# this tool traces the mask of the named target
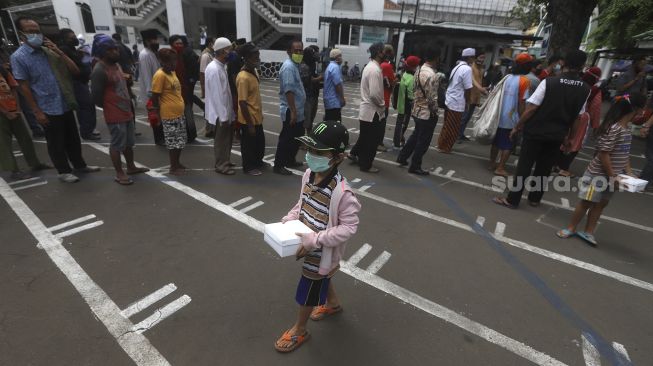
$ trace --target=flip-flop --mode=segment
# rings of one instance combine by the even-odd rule
[[[584,232],[577,232],[577,235],[582,239],[595,248],[598,244],[593,234],[591,234]]]
[[[135,170],[131,171],[127,171],[128,176],[129,175],[132,175],[144,173],[149,171],[151,169],[143,167],[139,167]]]
[[[565,228],[566,229],[559,230],[556,234],[559,238],[566,239],[576,235],[576,232],[574,232],[570,230]]]
[[[518,207],[511,205],[513,204],[508,203],[506,199],[505,198],[495,197],[492,200],[492,202],[498,205],[511,209],[515,209]]]
[[[117,183],[121,185],[130,185],[134,183],[133,180],[129,179],[130,178],[124,179],[122,179],[122,180],[116,177],[115,176],[114,181]]]
[[[291,335],[289,330],[284,333],[280,339],[275,342],[275,349],[279,352],[284,353],[288,353],[293,351],[299,347],[309,339],[310,339],[310,334],[307,330],[303,335]],[[291,342],[290,346],[286,347],[282,347],[278,345],[278,341],[287,341]]]
[[[310,316],[310,319],[314,321],[319,321],[327,317],[340,312],[344,309],[339,305],[335,307],[329,307],[325,305],[315,307]]]

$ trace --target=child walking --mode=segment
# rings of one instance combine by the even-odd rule
[[[303,177],[299,200],[282,221],[299,220],[315,232],[308,234],[297,234],[302,240],[296,255],[296,259],[304,258],[301,277],[297,289],[296,298],[299,308],[296,323],[275,342],[275,349],[280,352],[291,352],[308,340],[310,335],[307,329],[308,319],[318,321],[343,310],[330,280],[339,268],[339,263],[345,249],[346,241],[356,232],[359,221],[358,214],[361,207],[346,181],[337,168],[345,157],[345,149],[348,144],[348,132],[341,123],[329,121],[318,124],[309,135],[296,138],[307,147],[306,160],[308,167]]]
[[[596,149],[596,153],[579,182],[579,201],[567,227],[557,232],[557,236],[561,238],[567,238],[577,235],[592,246],[598,246],[594,235],[595,228],[603,210],[608,204],[619,181],[618,175],[624,173],[633,176],[630,164],[629,156],[632,138],[630,124],[636,114],[644,107],[646,99],[642,94],[618,96],[614,102],[597,131],[598,139]],[[585,230],[576,232],[576,228],[585,215],[587,215]]]

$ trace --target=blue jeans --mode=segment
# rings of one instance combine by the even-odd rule
[[[459,139],[463,138],[465,136],[464,133],[468,123],[473,115],[475,110],[476,106],[475,104],[471,104],[469,107],[464,113],[461,120],[461,127],[459,135]]]

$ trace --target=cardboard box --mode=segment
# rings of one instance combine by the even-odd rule
[[[620,185],[623,189],[629,192],[640,192],[644,190],[648,183],[648,181],[632,177],[624,174],[620,174],[619,177],[621,178]]]
[[[294,255],[298,249],[301,238],[294,233],[310,233],[313,231],[300,221],[298,220],[293,220],[285,223],[278,223],[266,224],[264,227],[264,241],[282,257],[286,257]]]

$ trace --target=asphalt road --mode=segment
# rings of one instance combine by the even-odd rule
[[[114,183],[107,147],[109,134],[98,110],[101,142],[83,144],[86,163],[104,167],[100,173],[85,175],[78,184],[60,184],[53,169],[34,180],[9,184],[0,179],[0,295],[0,365],[336,365],[597,365],[622,364],[653,365],[653,195],[625,193],[615,195],[597,229],[598,248],[592,248],[578,239],[558,240],[554,231],[566,223],[577,200],[574,192],[547,192],[543,206],[507,210],[489,202],[497,193],[486,165],[489,147],[472,142],[456,145],[454,154],[444,155],[430,149],[422,166],[434,172],[427,178],[414,177],[393,163],[398,152],[391,150],[376,156],[380,174],[368,174],[345,162],[340,169],[355,188],[362,205],[359,232],[350,240],[341,270],[333,279],[345,311],[323,322],[310,324],[311,340],[291,355],[277,354],[272,344],[295,320],[294,294],[301,266],[291,258],[280,258],[263,242],[262,224],[278,221],[296,203],[301,171],[290,177],[276,175],[268,168],[260,178],[238,173],[230,178],[213,172],[212,141],[203,139],[185,148],[181,162],[191,169],[185,177],[167,177],[168,156],[164,148],[155,146],[140,107],[135,161],[154,170],[127,188]],[[273,159],[280,125],[277,82],[262,82],[268,160]],[[358,135],[357,106],[360,101],[356,84],[346,84],[348,105],[342,113],[354,143]],[[643,141],[634,139],[632,163],[635,169],[643,167]],[[593,151],[587,148],[571,168],[581,175]],[[391,112],[385,137],[391,138],[396,116]],[[36,142],[40,156],[47,161],[44,142]],[[240,166],[239,148],[235,146],[232,160]],[[204,124],[198,109],[197,128]]]

